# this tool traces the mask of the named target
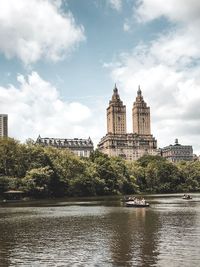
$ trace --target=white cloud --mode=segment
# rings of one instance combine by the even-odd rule
[[[185,0],[179,0],[175,1],[171,0],[164,2],[157,0],[139,0],[138,5],[136,9],[134,9],[135,13],[135,17],[137,17],[140,22],[148,22],[155,19],[162,17],[166,18],[169,22],[173,23],[168,27],[168,32],[162,33],[157,39],[152,42],[152,46],[150,48],[150,53],[154,55],[159,61],[169,65],[179,64],[180,67],[189,64],[194,60],[200,59],[200,45],[199,47],[200,39],[200,15],[200,2],[197,0],[193,0],[189,1]]]
[[[1,94],[0,105],[1,108],[0,113],[7,113],[9,120],[9,136],[14,137],[18,139],[25,140],[28,138],[35,138],[40,134],[44,137],[62,137],[75,138],[73,137],[87,138],[95,130],[95,126],[90,124],[90,120],[92,120],[92,112],[88,107],[78,102],[64,102],[60,96],[57,89],[48,82],[42,79],[36,72],[32,72],[27,78],[19,74],[17,78],[19,83],[18,87],[11,85],[8,88],[0,87],[0,96]]]
[[[111,73],[113,80],[117,82],[122,89],[122,95],[124,94],[124,102],[127,103],[127,111],[129,115],[128,121],[131,122],[131,107],[136,95],[137,87],[140,84],[143,90],[145,100],[151,106],[152,124],[152,132],[158,140],[159,146],[165,146],[173,142],[175,138],[179,138],[181,143],[186,144],[190,144],[194,146],[194,152],[200,153],[199,134],[200,136],[200,110],[199,106],[200,100],[200,80],[199,76],[200,70],[199,62],[200,58],[200,16],[200,2],[196,0],[188,1],[179,0],[175,1],[171,0],[165,2],[157,0],[140,0],[138,5],[134,10],[139,22],[145,23],[163,16],[172,22],[167,32],[163,32],[148,44],[144,45],[141,44],[134,48],[133,52],[120,54],[117,64],[113,63],[106,64],[111,68]],[[129,128],[131,131],[131,124]]]
[[[152,127],[152,132],[157,139],[159,146],[165,146],[173,142],[174,138],[179,138],[181,143],[194,145],[196,151],[200,152],[200,147],[198,139],[200,134],[200,110],[199,106],[200,100],[200,82],[199,75],[200,67],[189,70],[189,69],[178,71],[174,68],[161,64],[157,64],[152,60],[151,65],[149,62],[141,61],[139,56],[129,54],[125,57],[121,58],[121,66],[112,69],[112,79],[118,83],[122,98],[122,99],[127,106],[128,124],[129,131],[132,131],[131,118],[131,114],[132,104],[135,99],[138,85],[140,85],[142,89],[144,97],[147,103],[151,107]]]
[[[4,54],[8,58],[17,57],[26,64],[34,63],[42,58],[45,58],[49,60],[56,61],[61,59],[72,51],[77,44],[85,39],[83,26],[77,26],[72,14],[70,12],[64,13],[61,7],[62,1],[40,0],[5,0],[0,0],[0,52]]]
[[[177,1],[171,0],[166,1],[154,0],[138,0],[138,6],[137,4],[136,14],[135,14],[139,20],[145,22],[153,20],[162,16],[163,16],[167,17],[170,21],[175,22],[183,22],[190,23],[191,21],[195,21],[200,19],[199,17],[200,9],[200,2],[197,0],[175,0]]]
[[[200,42],[199,29],[194,30],[193,28],[192,32],[189,28],[187,30],[186,28],[183,30],[181,29],[174,32],[165,36],[162,36],[157,40],[153,42],[151,47],[150,48],[150,52],[159,62],[163,62],[164,64],[173,66],[175,64],[180,67],[186,66],[191,63],[195,60],[200,59],[200,48],[199,44]]]
[[[122,0],[108,0],[111,7],[112,8],[118,11],[120,11],[122,7]]]
[[[130,24],[129,24],[126,20],[123,25],[123,28],[125,32],[129,32],[131,28]]]

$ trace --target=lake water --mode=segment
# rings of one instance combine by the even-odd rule
[[[103,266],[117,266],[128,267],[133,266],[146,267],[157,266],[168,267],[172,266],[191,267],[195,267],[200,266],[200,194],[192,194],[193,200],[185,200],[181,199],[181,195],[147,196],[146,198],[150,204],[149,208],[125,208],[119,199],[106,199],[70,201],[63,200],[34,202],[18,204],[0,204],[0,267],[15,266]]]

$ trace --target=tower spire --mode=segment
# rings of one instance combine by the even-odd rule
[[[142,92],[139,84],[137,94],[139,96],[141,96]]]
[[[118,88],[117,90],[116,82],[113,90],[113,91],[116,95],[118,92]]]

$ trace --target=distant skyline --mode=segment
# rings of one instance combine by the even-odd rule
[[[29,138],[36,140],[39,134],[44,137],[73,138],[86,138],[90,136],[96,145],[106,133],[106,109],[113,92],[113,88],[116,82],[121,99],[126,106],[127,118],[127,131],[132,132],[131,110],[136,97],[138,86],[140,85],[144,98],[151,110],[151,132],[158,141],[158,147],[163,147],[173,143],[176,137],[181,145],[193,145],[194,153],[200,154],[200,63],[200,2],[196,0],[169,0],[165,2],[161,0],[35,0],[0,0],[0,113],[9,115],[9,136],[24,141]]]

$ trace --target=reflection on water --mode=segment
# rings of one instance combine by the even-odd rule
[[[200,260],[199,252],[200,242],[200,195],[194,195],[192,201],[188,201],[182,200],[180,196],[154,196],[148,199],[151,204],[150,208],[128,208],[124,207],[119,200],[93,201],[87,201],[71,202],[63,201],[59,202],[55,201],[37,203],[25,206],[0,205],[0,266],[75,266],[139,266],[143,267],[152,266],[200,266]]]

